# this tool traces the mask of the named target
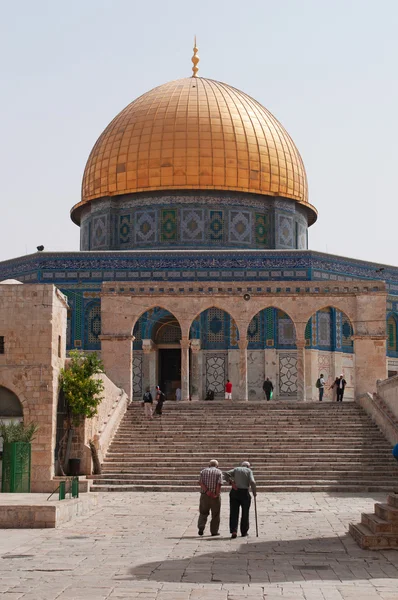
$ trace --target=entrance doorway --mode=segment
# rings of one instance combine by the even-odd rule
[[[159,349],[159,378],[161,390],[165,393],[168,399],[175,399],[175,392],[177,388],[181,388],[181,349]]]

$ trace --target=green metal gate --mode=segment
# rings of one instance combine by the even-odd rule
[[[2,493],[25,493],[30,492],[31,464],[31,444],[27,442],[11,442],[3,444],[2,471]]]

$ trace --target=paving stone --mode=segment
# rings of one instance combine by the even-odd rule
[[[358,494],[296,493],[258,494],[259,538],[252,534],[248,539],[229,540],[227,497],[223,503],[220,538],[198,538],[196,530],[198,497],[195,493],[149,493],[106,494],[100,497],[99,511],[94,515],[84,516],[55,530],[7,530],[7,536],[0,539],[0,599],[13,598],[24,600],[116,599],[179,600],[355,600],[398,600],[398,554],[395,550],[377,551],[361,550],[347,534],[349,522],[357,520],[362,512],[370,513],[375,502],[385,501],[384,493]]]

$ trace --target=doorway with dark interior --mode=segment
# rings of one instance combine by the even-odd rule
[[[181,387],[181,350],[178,348],[174,348],[170,349],[159,349],[159,383],[161,390],[165,393],[168,400],[174,400],[175,398],[176,389]]]

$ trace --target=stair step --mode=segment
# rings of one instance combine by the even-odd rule
[[[396,464],[391,455],[391,448],[379,430],[358,405],[349,402],[342,405],[317,403],[299,404],[287,401],[247,403],[217,401],[209,403],[165,403],[163,416],[152,421],[145,420],[140,402],[130,405],[112,442],[102,466],[102,475],[92,476],[92,491],[198,491],[197,479],[200,471],[213,456],[219,460],[220,468],[225,470],[248,458],[253,465],[259,491],[389,491],[394,488],[396,477]],[[364,521],[375,530],[383,528],[383,517],[379,515],[364,515]],[[395,505],[388,504],[395,511]]]
[[[349,532],[362,549],[381,549],[398,548],[398,534],[394,533],[381,533],[375,534],[366,526],[360,523],[358,524],[349,524]]]
[[[388,504],[377,503],[375,506],[375,514],[379,517],[398,525],[398,509]]]
[[[381,518],[374,514],[366,513],[362,513],[361,518],[361,524],[369,528],[373,534],[384,533],[398,533],[398,527],[394,528],[393,524]]]

